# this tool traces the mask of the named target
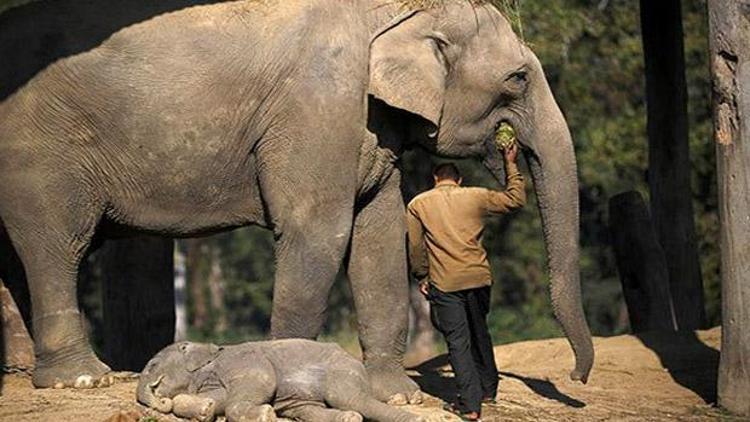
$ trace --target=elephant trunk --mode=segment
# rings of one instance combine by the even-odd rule
[[[551,92],[538,61],[534,56],[536,67],[533,72],[531,99],[534,106],[532,124],[525,154],[531,171],[542,221],[543,231],[549,266],[551,298],[554,313],[574,351],[576,364],[571,374],[571,379],[586,383],[593,364],[594,352],[590,331],[583,311],[579,267],[579,204],[577,172],[572,140],[567,124]]]
[[[146,379],[141,379],[137,389],[137,400],[147,406],[153,408],[162,413],[170,413],[172,410],[172,399],[165,397],[158,397],[154,392],[161,380],[163,375],[152,382]]]

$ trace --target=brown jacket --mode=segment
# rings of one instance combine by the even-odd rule
[[[409,240],[409,257],[412,273],[419,281],[429,275],[430,281],[441,291],[450,292],[485,286],[493,283],[488,260],[481,241],[484,228],[483,217],[491,213],[505,213],[521,207],[525,204],[526,200],[524,180],[515,163],[506,162],[507,179],[505,192],[476,187],[462,187],[451,180],[442,180],[434,188],[415,197],[407,206],[407,225]]]

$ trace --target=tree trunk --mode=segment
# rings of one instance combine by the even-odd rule
[[[213,330],[215,334],[221,336],[226,332],[228,325],[226,316],[225,297],[225,288],[223,272],[221,267],[220,252],[216,245],[207,242],[207,247],[210,248],[210,266],[207,281],[209,289],[211,302],[212,314],[214,318]]]
[[[0,365],[5,372],[13,372],[20,371],[27,372],[33,369],[35,361],[34,349],[32,341],[23,319],[10,292],[4,285],[0,278],[0,325]]]
[[[645,60],[649,150],[649,180],[652,217],[658,237],[667,259],[671,294],[679,330],[692,330],[703,327],[705,318],[702,278],[695,239],[690,174],[687,115],[687,93],[685,77],[681,9],[680,0],[640,0],[640,6],[643,44]]]
[[[187,302],[186,281],[186,258],[181,245],[176,245],[174,254],[175,266],[174,288],[175,292],[175,342],[182,341],[187,339],[188,323]]]
[[[100,252],[103,277],[104,281],[102,302],[104,321],[104,346],[106,359],[113,369],[140,371],[148,360],[163,347],[173,342],[175,325],[174,291],[173,240],[147,236],[140,237],[106,241]]]
[[[708,1],[711,69],[713,82],[713,115],[717,157],[719,193],[722,296],[722,343],[718,382],[718,404],[730,412],[750,417],[750,311],[750,224],[750,2],[736,0]]]
[[[201,273],[201,268],[204,256],[202,244],[202,239],[188,239],[183,242],[186,248],[186,276],[190,297],[189,303],[192,309],[192,326],[197,330],[202,331],[206,329],[208,320],[208,308],[204,286],[204,278]]]
[[[609,202],[610,228],[618,270],[622,284],[632,332],[640,332],[654,330],[677,330],[676,322],[673,315],[669,288],[669,278],[665,255],[659,243],[651,221],[646,203],[638,192],[630,191],[612,197]]]

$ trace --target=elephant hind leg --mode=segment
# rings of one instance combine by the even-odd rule
[[[228,404],[225,413],[226,418],[228,422],[243,422],[247,421],[258,422],[274,422],[277,420],[276,415],[272,406],[268,404],[258,405],[250,401],[238,401]]]
[[[359,212],[355,221],[348,270],[359,326],[373,328],[359,331],[365,363],[374,395],[380,400],[397,404],[409,402],[416,403],[421,401],[419,386],[407,376],[402,365],[402,359],[405,351],[408,326],[409,286],[404,237],[405,232],[404,207],[400,189],[400,174],[394,173],[376,197]]]
[[[286,407],[278,413],[282,417],[305,422],[363,422],[362,415],[354,411],[348,410],[341,410],[324,407],[322,403],[304,403]]]
[[[11,240],[24,266],[31,298],[36,362],[32,380],[35,387],[75,387],[84,388],[107,385],[111,382],[110,369],[98,359],[89,344],[83,325],[83,318],[79,310],[76,294],[78,267],[88,247],[101,214],[93,198],[73,198],[56,191],[50,192],[25,184],[25,180],[35,180],[31,176],[14,180],[10,178],[5,182],[14,182],[15,191],[3,211],[3,222]],[[65,185],[61,181],[57,186]]]
[[[366,420],[370,420],[382,422],[424,422],[423,418],[400,409],[390,406],[375,399],[374,397],[365,395],[360,396],[339,402],[335,399],[330,403],[338,409],[346,410],[350,410],[361,414]]]

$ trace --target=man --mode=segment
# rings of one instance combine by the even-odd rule
[[[506,174],[506,191],[501,191],[472,187],[461,187],[462,179],[455,164],[440,164],[433,172],[436,187],[415,197],[407,206],[407,223],[409,239],[409,258],[413,275],[420,281],[420,289],[430,302],[432,323],[445,337],[458,389],[457,403],[447,405],[446,409],[469,421],[480,420],[481,402],[493,402],[497,392],[498,375],[486,319],[489,308],[492,277],[486,253],[481,243],[484,217],[489,214],[506,213],[523,206],[526,200],[524,180],[516,165],[518,147],[514,144],[504,150]]]

